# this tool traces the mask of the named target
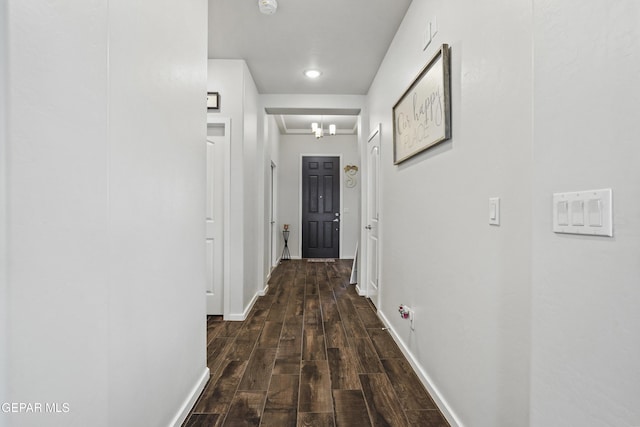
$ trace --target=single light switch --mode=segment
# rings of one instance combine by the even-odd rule
[[[489,198],[489,225],[500,225],[500,198]]]
[[[596,227],[602,227],[603,223],[602,218],[602,201],[599,199],[591,199],[587,201],[588,221],[589,226]]]
[[[584,200],[575,200],[571,202],[571,225],[576,226],[584,226]]]
[[[558,225],[567,226],[569,223],[569,215],[568,202],[566,201],[560,201],[557,205],[557,223]]]

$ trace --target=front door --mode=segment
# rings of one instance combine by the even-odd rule
[[[316,157],[303,157],[302,162],[302,254],[303,258],[339,258],[340,217],[340,179],[339,175],[340,163],[340,157]]]

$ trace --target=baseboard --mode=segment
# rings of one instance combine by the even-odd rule
[[[208,367],[205,367],[204,371],[183,403],[178,412],[169,425],[171,427],[179,427],[183,424],[207,383],[210,377],[210,371]]]
[[[229,315],[224,317],[224,320],[227,321],[244,321],[246,318],[247,317],[243,314],[229,314]]]
[[[434,386],[433,382],[416,358],[396,332],[382,311],[378,310],[377,314],[385,325],[393,338],[417,374],[420,380],[423,384],[444,416],[452,427],[464,427],[447,402],[436,387]]]
[[[257,296],[265,296],[267,293],[269,289],[269,285],[267,284],[266,284],[263,290],[258,292]]]
[[[238,313],[234,314],[230,314],[226,316],[224,320],[233,321],[243,321],[247,318],[249,313],[253,307],[259,296],[263,296],[261,292],[266,292],[268,289],[268,285],[264,291],[259,291],[255,293],[252,299],[248,305],[245,309],[243,313],[239,314]]]
[[[366,292],[365,292],[360,288],[359,284],[356,284],[355,288],[359,296],[366,296]]]

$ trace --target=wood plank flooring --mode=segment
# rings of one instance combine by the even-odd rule
[[[209,317],[207,321],[207,362],[211,372],[211,378],[184,424],[185,427],[250,426],[278,427],[297,426],[408,426],[445,427],[449,426],[367,300],[357,294],[349,283],[351,261],[309,263],[304,260],[285,261],[274,270],[267,295],[259,298],[245,322],[223,322],[220,317]]]

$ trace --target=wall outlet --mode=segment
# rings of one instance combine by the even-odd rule
[[[410,326],[412,330],[415,330],[414,324],[415,314],[414,310],[407,306],[403,304],[400,304],[398,311],[399,311],[400,315],[403,319],[409,319],[410,321]]]

